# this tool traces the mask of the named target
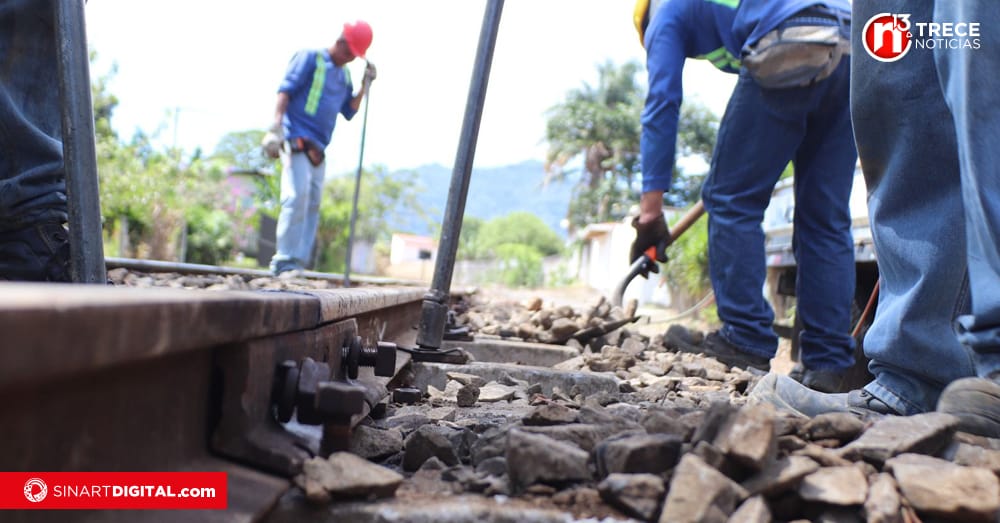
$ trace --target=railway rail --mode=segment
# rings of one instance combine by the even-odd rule
[[[0,331],[5,334],[0,346],[0,427],[4,427],[4,445],[0,447],[0,470],[73,471],[220,471],[228,473],[228,510],[185,513],[184,521],[259,521],[270,511],[305,458],[343,447],[352,427],[384,397],[395,375],[410,359],[393,345],[414,346],[425,288],[395,286],[299,291],[200,291],[68,285],[4,283],[0,285]],[[75,521],[177,521],[178,513],[108,511],[76,514]],[[47,513],[54,520],[65,520],[74,515],[63,512]],[[35,521],[44,515],[23,513],[13,518]]]

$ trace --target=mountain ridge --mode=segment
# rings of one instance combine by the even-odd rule
[[[559,224],[566,216],[572,193],[573,182],[566,181],[545,183],[544,164],[537,160],[527,160],[504,166],[479,168],[474,166],[471,174],[467,196],[464,216],[478,218],[485,221],[519,211],[534,213],[563,239],[567,237],[566,230]],[[439,164],[429,164],[413,168],[393,170],[390,174],[394,176],[404,173],[416,173],[415,187],[417,201],[435,223],[440,224],[443,220],[453,169]],[[396,225],[397,231],[425,236],[435,234],[417,215],[404,209],[399,212],[401,223]]]

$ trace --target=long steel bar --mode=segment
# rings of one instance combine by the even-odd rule
[[[84,0],[56,0],[55,5],[56,33],[61,109],[62,133],[68,207],[71,262],[71,274],[74,282],[102,284],[106,283],[106,270],[103,251],[94,124],[89,69],[89,60],[84,17]]]
[[[490,0],[487,4],[480,35],[458,149],[446,206],[431,289],[424,297],[417,343],[422,348],[438,349],[441,345],[448,313],[448,299],[473,163],[487,87],[504,0]]]
[[[355,180],[349,229],[349,234],[347,246],[345,269],[343,283],[343,287],[350,287],[351,283],[350,278],[350,274],[352,262],[352,257],[356,223],[358,211],[358,205],[360,189],[362,178],[364,154],[365,148],[368,108],[370,96],[370,84],[369,87],[369,92],[365,94],[365,102],[360,144],[359,160]]]

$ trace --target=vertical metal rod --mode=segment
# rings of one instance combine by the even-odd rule
[[[424,297],[417,343],[420,347],[435,349],[440,347],[447,317],[449,292],[464,212],[486,92],[503,4],[503,0],[488,0],[480,35],[458,149],[446,206],[431,289]]]
[[[353,196],[352,210],[350,218],[349,235],[347,246],[346,259],[346,264],[344,272],[343,287],[351,287],[350,277],[352,258],[352,254],[358,206],[360,187],[362,179],[362,174],[366,135],[368,107],[370,96],[371,83],[369,85],[368,90],[365,94],[365,102],[360,145],[359,162],[357,170]]]
[[[55,0],[57,55],[61,109],[62,134],[68,210],[72,277],[75,282],[105,284],[107,279],[102,240],[95,135],[84,11],[84,0]]]

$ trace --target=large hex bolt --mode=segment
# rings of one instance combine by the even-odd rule
[[[342,349],[342,361],[345,373],[350,379],[357,379],[360,366],[373,367],[375,376],[392,377],[395,373],[397,346],[393,343],[380,341],[375,348],[364,347],[360,336],[355,336],[348,340]]]
[[[365,400],[364,391],[361,387],[339,381],[326,381],[319,384],[315,398],[315,411],[324,419],[323,428],[323,433],[320,446],[320,456],[327,457],[334,452],[349,450],[350,445],[352,416],[362,413]]]
[[[303,360],[301,365],[296,393],[297,418],[300,423],[308,425],[320,425],[324,420],[321,414],[317,412],[315,407],[320,384],[331,379],[331,372],[328,364],[324,362],[317,362],[308,357]]]

